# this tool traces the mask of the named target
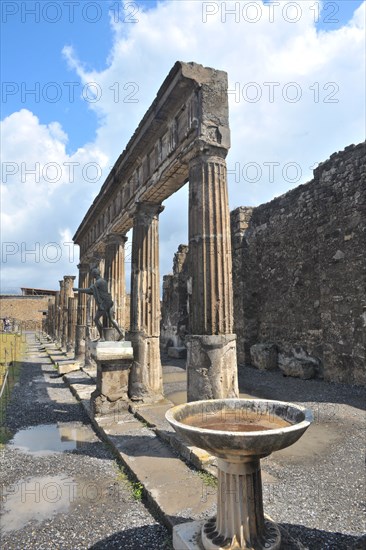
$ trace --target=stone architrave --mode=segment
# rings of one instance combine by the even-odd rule
[[[132,250],[131,289],[131,328],[130,333],[134,351],[134,361],[131,372],[129,394],[132,400],[146,400],[160,398],[162,394],[162,370],[160,356],[160,310],[159,267],[159,251],[158,218],[164,208],[159,204],[145,202],[137,205],[134,215]]]
[[[85,358],[86,321],[86,314],[87,294],[83,293],[78,293],[77,298],[77,319],[75,341],[75,359],[81,362],[84,362]],[[78,288],[88,288],[88,280],[89,264],[85,263],[80,263],[78,266],[79,271]]]
[[[187,337],[187,385],[188,401],[207,399],[216,399],[238,396],[237,364],[236,353],[236,336],[233,332],[233,308],[231,243],[225,157],[227,150],[207,148],[190,161],[189,182],[189,233],[190,267],[192,279],[192,289],[190,315],[190,326],[191,336]]]
[[[108,287],[114,303],[115,318],[119,326],[125,328],[125,297],[126,293],[125,284],[125,244],[127,240],[126,236],[113,233],[108,235],[105,244],[105,260],[104,277],[108,284]]]
[[[75,279],[75,276],[65,275],[64,278],[64,299],[62,313],[62,331],[61,344],[63,348],[67,350],[68,342],[68,317],[69,319],[68,307],[69,303],[68,302],[69,297],[74,297],[73,287],[73,283]]]

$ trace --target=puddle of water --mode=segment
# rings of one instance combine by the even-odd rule
[[[187,375],[186,371],[179,370],[181,371],[177,372],[173,372],[165,373],[163,375],[163,381],[164,383],[185,382],[187,379]]]
[[[254,411],[246,410],[244,415],[238,415],[242,418],[232,418],[231,412],[229,409],[206,415],[198,414],[189,416],[181,420],[184,424],[204,429],[224,431],[241,432],[269,430],[289,427],[291,424],[281,418],[274,415],[269,418],[264,413],[260,418]]]
[[[173,392],[169,394],[165,394],[165,397],[171,401],[174,405],[178,405],[183,404],[187,402],[187,391],[176,391],[178,392]]]
[[[3,513],[0,520],[1,529],[3,533],[14,531],[21,529],[30,521],[35,521],[40,523],[59,513],[63,513],[67,512],[73,499],[73,494],[72,490],[75,485],[74,480],[63,475],[36,477],[20,480],[15,484],[4,489],[3,496]]]
[[[57,424],[48,424],[40,425],[18,431],[9,443],[18,449],[24,452],[42,456],[54,453],[77,449],[80,443],[95,440],[95,433],[87,426],[74,423],[59,423]]]
[[[302,459],[313,458],[328,451],[329,446],[342,436],[336,426],[328,424],[311,424],[305,433],[295,444],[280,451],[276,451],[273,456],[276,459],[288,461],[301,461]]]

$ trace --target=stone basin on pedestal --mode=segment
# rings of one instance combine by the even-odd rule
[[[277,401],[260,399],[218,399],[192,402],[174,407],[166,412],[166,418],[178,434],[184,437],[190,444],[203,449],[218,458],[217,515],[202,524],[200,540],[192,541],[193,530],[186,524],[175,527],[173,533],[173,545],[176,550],[194,550],[202,548],[206,550],[231,549],[276,550],[280,548],[281,536],[278,526],[263,514],[263,506],[260,459],[291,445],[297,441],[309,426],[313,419],[311,411],[295,404]],[[184,525],[188,526],[189,537],[184,536]]]

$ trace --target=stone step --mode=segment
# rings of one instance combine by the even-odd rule
[[[135,482],[141,484],[146,498],[169,528],[184,521],[207,517],[213,514],[216,506],[216,489],[205,482],[195,469],[185,463],[168,443],[159,438],[153,429],[136,417],[134,413],[127,410],[121,410],[118,414],[93,418],[89,402],[90,396],[95,387],[92,380],[82,371],[65,374],[64,379],[68,384],[72,392],[79,400],[88,414],[94,426],[104,440],[108,442],[114,453],[127,468]]]

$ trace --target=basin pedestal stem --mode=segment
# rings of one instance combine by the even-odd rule
[[[260,461],[258,457],[252,456],[245,461],[239,462],[230,462],[226,460],[218,459],[218,477],[217,516],[204,524],[202,528],[202,542],[205,550],[224,549],[234,549],[275,550],[280,547],[281,536],[278,528],[275,524],[264,517],[263,506],[261,476]]]

